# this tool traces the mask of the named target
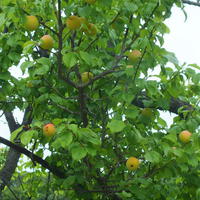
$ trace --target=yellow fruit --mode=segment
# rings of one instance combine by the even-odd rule
[[[86,83],[90,81],[94,76],[91,72],[85,72],[81,74],[81,79],[83,83]]]
[[[153,115],[152,109],[150,108],[144,108],[141,113],[142,115],[143,116],[149,118],[151,118]]]
[[[128,169],[129,170],[133,171],[137,169],[138,168],[140,163],[138,159],[134,157],[130,157],[126,162],[126,166]]]
[[[43,134],[48,137],[52,136],[56,133],[56,129],[54,125],[51,123],[44,125],[43,128]]]
[[[27,87],[29,88],[33,88],[34,86],[32,82],[28,81],[26,84]]]
[[[81,21],[80,17],[72,15],[72,16],[69,17],[66,21],[67,26],[70,30],[74,30],[79,29],[81,25]]]
[[[139,57],[140,59],[142,55],[140,51],[138,50],[132,50],[130,53],[129,51],[128,58],[130,61],[134,62],[138,61]]]
[[[32,31],[37,29],[39,25],[39,23],[37,17],[33,16],[26,16],[25,24],[24,25],[26,29]]]
[[[181,142],[186,143],[188,143],[189,142],[192,135],[192,133],[186,130],[182,131],[179,135],[179,138]]]
[[[87,26],[88,27],[84,29],[85,34],[86,34],[90,36],[95,36],[97,34],[97,30],[95,25],[91,23],[88,23]]]
[[[86,18],[83,17],[79,17],[79,18],[81,25],[83,24],[87,24],[87,22]]]
[[[51,50],[52,48],[54,43],[53,38],[49,35],[44,35],[41,39],[41,43],[40,47],[43,49],[47,50]]]
[[[93,4],[97,1],[95,0],[85,0],[86,3],[91,4]]]
[[[127,65],[126,68],[129,69],[133,68],[133,65]]]

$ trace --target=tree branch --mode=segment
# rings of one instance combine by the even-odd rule
[[[88,125],[88,121],[87,110],[85,99],[84,88],[79,88],[79,97],[80,111],[81,117],[83,124],[84,128],[85,127]]]
[[[60,178],[66,178],[65,174],[57,168],[52,166],[46,161],[44,160],[40,157],[34,154],[30,151],[21,146],[18,145],[13,143],[6,139],[2,137],[0,137],[0,143],[2,143],[17,151],[18,152],[23,154],[30,158],[31,160],[35,161],[41,165],[45,168],[52,172],[52,173]]]
[[[184,107],[184,110],[188,110],[191,111],[195,109],[188,103],[183,101],[182,101],[179,99],[172,97],[171,97],[169,105],[169,109],[165,109],[159,106],[155,106],[157,105],[153,103],[151,106],[148,107],[155,108],[156,108],[160,110],[168,110],[168,111],[176,114],[180,114],[179,111],[180,108],[183,107]],[[147,101],[151,99],[144,93],[139,94],[141,95],[136,96],[134,100],[133,99],[132,104],[141,108],[145,108],[144,101]]]
[[[20,157],[20,153],[19,153],[12,149],[10,149],[7,155],[6,161],[4,166],[3,167],[0,172],[0,177],[1,181],[0,186],[0,198],[2,194],[2,192],[3,190],[6,185],[8,185],[15,170],[17,166],[18,161]],[[16,122],[12,113],[13,112],[6,111],[4,112],[5,116],[6,120],[7,120],[10,131],[11,132],[12,132],[20,127],[20,125],[16,123]]]
[[[1,197],[1,193],[6,185],[8,185],[15,170],[20,157],[20,153],[11,148],[8,153],[7,156],[5,164],[1,170],[0,173],[0,178],[2,181],[0,185],[0,195]],[[11,133],[20,127],[21,125],[17,124],[12,113],[12,112],[5,111],[4,113]],[[24,115],[22,125],[25,125],[30,124],[32,120],[32,107],[29,105],[26,109],[24,113]]]
[[[183,3],[186,4],[200,7],[200,3],[186,0],[182,0]]]
[[[18,128],[19,128],[19,124],[17,124],[15,120],[12,112],[9,112],[5,111],[4,113],[6,120],[7,120],[10,132],[12,132]]]

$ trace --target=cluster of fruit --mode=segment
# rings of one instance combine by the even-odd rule
[[[126,166],[128,170],[133,171],[137,170],[140,164],[139,158],[138,160],[136,157],[131,157],[129,158],[128,158],[126,162]],[[55,124],[49,123],[43,126],[43,134],[48,137],[50,137],[54,135],[55,135],[56,131],[56,129],[54,125]],[[183,130],[185,131],[180,132],[179,137],[180,141],[184,143],[188,143],[190,141],[192,134],[192,133],[187,130]],[[176,149],[176,147],[173,147],[173,149]]]
[[[130,157],[126,162],[126,166],[128,170],[132,171],[136,171],[134,170],[138,169],[139,165],[140,165],[140,161],[135,157]],[[190,142],[192,134],[192,133],[187,130],[185,130],[179,133],[179,138],[181,142],[185,144]],[[176,147],[171,147],[174,149],[176,149]]]
[[[79,29],[87,35],[91,36],[95,36],[97,34],[97,30],[95,25],[93,24],[88,22],[85,18],[73,15],[69,17],[68,17],[66,21],[66,25],[69,30],[75,30]],[[25,24],[24,25],[27,30],[32,31],[36,30],[39,26],[39,22],[36,16],[26,16]],[[39,40],[41,40],[41,44],[39,45],[42,49],[46,50],[50,50],[53,48],[54,42],[53,38],[49,35],[45,35]],[[83,83],[86,83],[90,81],[94,76],[91,72],[85,72],[81,74],[81,79]],[[92,0],[94,1],[89,1],[86,3],[93,3],[96,1]]]

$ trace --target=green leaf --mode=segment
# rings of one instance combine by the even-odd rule
[[[11,77],[10,76],[10,72],[0,72],[0,80],[5,80],[6,81],[10,79]]]
[[[126,10],[128,10],[130,12],[135,12],[138,8],[138,6],[134,3],[126,2],[124,3]]]
[[[99,136],[98,137],[97,133],[93,132],[91,129],[87,128],[82,128],[78,130],[78,132],[80,139],[86,142],[89,142],[95,145],[99,145],[101,144]]]
[[[20,66],[20,67],[24,75],[26,69],[29,67],[32,67],[33,66],[33,62],[29,61],[27,61],[23,62]]]
[[[18,134],[19,132],[23,130],[23,126],[20,127],[11,133],[11,139],[10,137],[11,142],[13,142]]]
[[[1,13],[0,16],[0,27],[2,27],[2,26],[6,21],[5,13]]]
[[[133,119],[137,118],[139,114],[139,110],[138,109],[133,107],[134,108],[130,107],[126,110],[125,114],[127,118]]]
[[[34,71],[33,75],[35,76],[36,75],[45,75],[49,70],[49,66],[47,65],[40,65],[42,66],[37,66],[35,70]]]
[[[41,64],[44,65],[50,65],[51,63],[50,64],[50,59],[48,58],[43,57],[38,59],[37,58],[36,62]]]
[[[91,54],[90,56],[90,54],[86,52],[80,51],[79,53],[82,60],[84,60],[88,65],[92,64]]]
[[[198,70],[200,70],[200,66],[199,66],[196,64],[190,64],[188,65]]]
[[[87,146],[87,150],[88,154],[92,155],[90,156],[95,156],[97,151],[94,146]]]
[[[178,65],[179,64],[177,59],[174,53],[170,52],[167,52],[167,50],[163,56],[166,58],[167,58],[168,61],[176,65]]]
[[[74,183],[76,179],[76,176],[70,176],[68,177],[64,180],[63,186],[65,187],[68,187]]]
[[[196,191],[196,200],[200,200],[200,189],[199,187]]]
[[[72,131],[73,133],[77,133],[78,129],[78,126],[75,124],[69,124],[68,127],[68,129]]]
[[[150,162],[155,163],[159,163],[162,158],[160,154],[158,152],[154,151],[150,151],[146,153],[144,157],[146,157],[144,158]]]
[[[175,134],[166,134],[168,135],[164,136],[164,138],[174,143],[178,142],[177,141],[177,135]]]
[[[21,136],[20,138],[22,143],[22,144],[27,145],[29,144],[34,134],[38,132],[35,130],[30,130],[28,131],[24,131]]]
[[[33,41],[29,41],[24,44],[23,53],[26,54],[31,53],[33,49],[33,48],[36,44],[37,43]]]
[[[79,143],[76,143],[72,146],[71,151],[73,160],[77,160],[76,161],[80,160],[85,157],[87,153],[87,149],[84,147]]]
[[[68,53],[63,55],[63,59],[64,63],[67,67],[71,67],[75,65],[77,62],[77,57],[76,53],[72,52],[70,52]]]
[[[56,139],[52,144],[52,145],[55,149],[59,149],[61,147],[66,149],[71,143],[73,139],[73,136],[71,132],[65,132],[67,133],[62,133],[62,135],[57,137]]]
[[[112,121],[108,123],[107,127],[110,129],[111,133],[119,132],[123,130],[125,127],[125,123],[123,121],[112,119]]]

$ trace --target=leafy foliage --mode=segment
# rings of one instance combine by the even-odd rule
[[[153,200],[198,199],[200,195],[199,188],[199,177],[200,143],[198,127],[200,120],[199,109],[200,79],[199,66],[195,64],[181,66],[173,53],[163,48],[163,35],[169,32],[169,28],[163,23],[171,14],[171,9],[174,4],[181,7],[180,1],[164,0],[96,0],[94,4],[87,3],[83,0],[54,1],[48,0],[1,0],[0,15],[0,58],[1,62],[0,73],[0,102],[2,110],[11,111],[17,108],[23,111],[30,105],[32,109],[31,115],[33,119],[27,131],[21,127],[11,134],[11,141],[16,141],[20,139],[22,145],[32,152],[46,160],[52,166],[62,170],[66,178],[62,179],[49,174],[46,170],[32,161],[22,159],[13,177],[11,187],[21,199],[80,199],[130,199],[141,200],[146,199]],[[188,102],[196,109],[191,110],[179,109],[179,115],[174,117],[172,126],[168,126],[165,119],[161,119],[160,110],[169,110],[172,97]],[[84,18],[90,25],[84,23],[76,30],[70,30],[66,25],[66,20],[71,14]],[[133,105],[132,101],[144,93],[148,96],[143,102],[144,106],[152,109],[152,117],[142,116],[142,108]],[[24,24],[27,15],[37,16],[40,24],[38,29],[31,32],[25,29]],[[133,172],[129,172],[124,164],[131,155],[140,159],[140,168]],[[43,50],[40,46],[40,38],[47,34],[51,35],[54,41],[53,50]],[[42,125],[52,122],[56,127],[56,133],[53,137],[47,138],[42,134]],[[192,132],[192,142],[183,145],[176,136],[183,130],[188,130]],[[132,63],[127,56],[129,51],[134,49],[141,50],[142,56],[136,63]],[[85,84],[81,80],[81,75],[84,71],[94,73],[94,78]],[[12,199],[9,188],[5,188],[3,199]],[[22,75],[18,79],[13,71],[15,65]],[[87,31],[94,24],[95,30]]]

